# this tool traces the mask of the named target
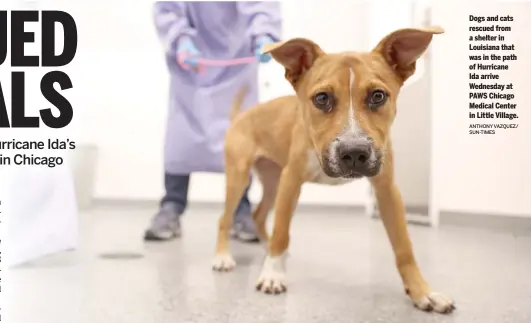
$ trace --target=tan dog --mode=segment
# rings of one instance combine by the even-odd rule
[[[213,266],[214,270],[223,271],[231,270],[235,264],[227,245],[234,212],[248,183],[251,168],[257,172],[263,187],[263,198],[253,214],[261,238],[269,242],[267,256],[256,289],[266,293],[280,293],[286,290],[284,258],[289,242],[290,223],[304,182],[331,184],[342,184],[361,177],[368,177],[375,191],[382,218],[396,257],[396,264],[403,281],[406,292],[418,308],[446,313],[454,309],[453,300],[432,291],[422,276],[416,263],[407,229],[403,202],[394,180],[390,129],[396,114],[396,102],[401,86],[415,71],[416,61],[428,47],[434,34],[444,33],[442,29],[436,27],[428,29],[401,29],[386,36],[371,52],[327,54],[316,44],[308,39],[298,38],[275,44],[263,50],[285,67],[285,77],[293,86],[297,96],[286,96],[266,102],[235,116],[231,128],[227,131],[225,152],[226,164],[226,200],[224,214],[220,219],[217,248]],[[274,227],[271,237],[266,234],[265,223],[267,214],[273,206],[275,210]],[[234,108],[239,107],[244,94],[240,94]]]

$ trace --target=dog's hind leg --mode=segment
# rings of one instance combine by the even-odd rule
[[[232,145],[227,145],[225,149],[226,196],[225,201],[224,212],[219,221],[217,244],[214,260],[212,266],[215,271],[229,271],[234,268],[236,264],[229,249],[229,237],[233,222],[233,217],[239,203],[250,180],[250,170],[254,157],[254,152],[249,148],[253,145],[247,145],[242,137],[238,137],[230,141]]]
[[[255,222],[260,239],[265,242],[268,242],[269,238],[266,228],[266,222],[268,214],[275,201],[279,181],[280,177],[281,169],[277,164],[266,158],[262,157],[257,160],[254,166],[262,184],[262,198],[258,206],[253,213],[253,218]]]

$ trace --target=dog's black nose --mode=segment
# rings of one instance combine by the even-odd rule
[[[356,169],[364,166],[370,157],[370,145],[365,144],[342,143],[344,144],[339,144],[338,151],[338,156],[342,164],[346,167],[352,169]]]

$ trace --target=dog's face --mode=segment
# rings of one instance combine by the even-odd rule
[[[319,155],[323,171],[330,177],[354,178],[363,176],[372,177],[379,173],[384,160],[391,127],[396,114],[396,102],[399,91],[405,80],[414,73],[416,61],[428,47],[434,34],[438,34],[444,32],[439,27],[429,29],[401,29],[386,36],[371,52],[357,53],[326,54],[318,45],[307,39],[299,38],[276,44],[264,49],[286,68],[286,78],[293,86],[299,98],[312,145]]]

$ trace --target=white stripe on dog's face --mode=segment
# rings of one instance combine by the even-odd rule
[[[354,71],[349,67],[349,103],[347,120],[347,124],[338,136],[337,139],[344,137],[359,136],[363,133],[355,117],[355,113],[354,112],[355,108],[353,98],[353,88],[355,84],[356,77]],[[339,162],[337,152],[337,148],[338,140],[334,140],[330,143],[328,151],[329,151],[330,166],[334,171],[338,171],[338,164]]]
[[[355,117],[354,111],[355,109],[352,96],[353,92],[353,89],[356,77],[354,72],[351,67],[350,69],[349,67],[349,98],[348,121],[348,128],[344,130],[345,135],[347,133],[354,134],[358,134],[362,132],[357,121]]]

